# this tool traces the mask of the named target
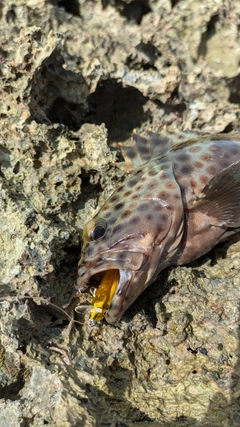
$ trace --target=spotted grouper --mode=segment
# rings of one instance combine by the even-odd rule
[[[133,134],[133,143],[131,147],[120,146],[125,162],[125,171],[129,174],[92,220],[87,223],[83,231],[83,245],[78,274],[77,289],[82,292],[88,292],[93,289],[93,308],[90,316],[91,322],[98,322],[104,318],[111,324],[115,324],[134,301],[159,275],[164,268],[188,263],[203,255],[219,242],[240,231],[240,135],[223,134],[210,136],[189,135],[177,137],[148,133],[146,138]]]

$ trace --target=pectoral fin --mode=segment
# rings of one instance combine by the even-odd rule
[[[237,162],[222,171],[211,179],[209,183],[204,188],[198,198],[193,204],[190,210],[193,211],[200,211],[208,215],[210,219],[210,224],[221,227],[240,227],[240,162]]]

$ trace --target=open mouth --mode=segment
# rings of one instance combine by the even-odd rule
[[[89,320],[95,322],[99,322],[104,319],[107,312],[111,304],[114,295],[118,286],[120,277],[120,273],[118,269],[112,269],[107,271],[95,274],[91,279],[91,286],[93,290],[93,299],[92,303],[93,307],[90,312]]]
[[[129,295],[130,284],[133,276],[133,271],[126,269],[119,269],[118,266],[110,265],[108,269],[101,270],[98,266],[91,273],[89,268],[81,267],[79,270],[79,275],[77,283],[77,288],[79,292],[92,294],[92,305],[89,318],[90,318],[89,323],[93,325],[101,321],[105,318],[107,322],[113,324],[117,322],[131,302],[131,298]]]

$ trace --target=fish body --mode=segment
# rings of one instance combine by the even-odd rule
[[[133,134],[133,147],[120,146],[125,160],[125,169],[129,174],[92,220],[84,227],[82,254],[79,265],[77,289],[87,293],[91,287],[104,288],[102,278],[107,271],[118,271],[118,284],[115,282],[113,295],[103,314],[108,322],[112,324],[116,323],[135,300],[158,276],[163,269],[169,266],[186,264],[207,252],[217,243],[240,230],[240,138],[229,135],[220,135],[205,137],[194,135],[186,135],[181,143],[182,135],[177,142],[173,136],[157,135],[150,132],[146,138]]]

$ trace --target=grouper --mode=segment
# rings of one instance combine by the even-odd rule
[[[205,136],[193,134],[182,134],[178,136],[148,132],[145,138],[134,133],[132,146],[119,145],[125,162],[124,169],[127,174],[126,178],[102,207],[95,217],[86,224],[83,231],[83,244],[78,273],[77,289],[82,292],[93,292],[93,305],[90,315],[90,322],[97,323],[104,319],[111,324],[115,324],[136,299],[159,275],[166,267],[186,264],[206,253],[218,243],[240,231],[240,134],[224,134]]]

